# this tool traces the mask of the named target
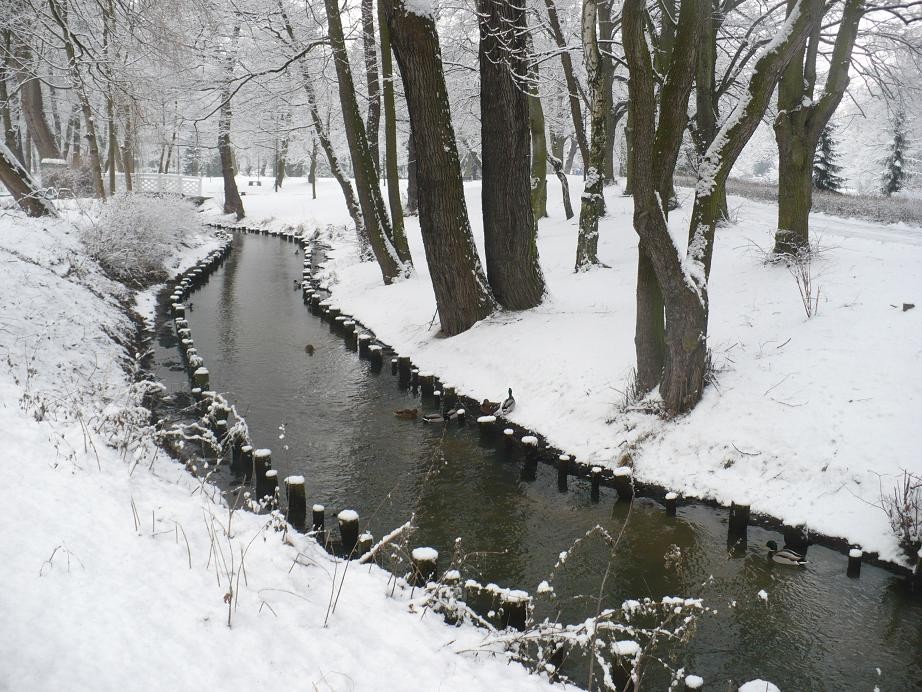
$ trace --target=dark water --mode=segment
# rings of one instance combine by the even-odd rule
[[[318,318],[309,314],[292,282],[301,275],[302,256],[295,245],[273,238],[237,235],[229,261],[191,298],[194,308],[188,316],[196,345],[211,374],[211,387],[226,394],[246,417],[257,447],[271,447],[280,479],[292,473],[306,476],[308,502],[325,504],[329,517],[342,508],[358,510],[363,526],[379,537],[415,514],[418,528],[412,544],[437,547],[444,569],[457,536],[471,556],[465,563],[461,576],[529,591],[550,574],[560,552],[597,523],[616,535],[627,522],[605,589],[604,605],[617,608],[624,599],[670,595],[699,596],[718,614],[701,617],[695,636],[679,656],[680,666],[704,677],[708,689],[736,689],[734,685],[760,676],[787,690],[922,690],[922,601],[898,575],[864,564],[860,579],[847,578],[844,555],[819,546],[810,547],[807,568],[795,569],[768,562],[764,546],[767,539],[784,540],[778,533],[750,526],[748,548],[728,552],[726,512],[700,505],[685,505],[670,519],[655,502],[616,503],[616,493],[603,487],[600,503],[591,502],[588,482],[571,477],[568,492],[559,493],[555,468],[540,463],[533,480],[525,473],[520,455],[480,441],[476,431],[394,419],[393,409],[427,405],[399,388],[388,367],[377,375]],[[585,595],[597,595],[610,552],[600,539],[591,539],[575,550],[553,580],[558,600],[537,605],[535,615],[575,624],[594,614],[597,605]],[[157,350],[158,374],[171,388],[186,389],[168,323],[162,327]],[[679,569],[666,567],[664,556],[673,544],[683,551]],[[316,347],[313,357],[304,353],[306,343]],[[769,594],[767,604],[756,595],[763,589]],[[576,662],[569,671],[581,675]]]

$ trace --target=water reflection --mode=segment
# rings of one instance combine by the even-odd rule
[[[726,512],[696,505],[682,506],[672,518],[655,502],[617,503],[615,491],[603,487],[599,503],[590,501],[589,481],[570,477],[567,492],[558,491],[556,468],[544,464],[528,469],[519,450],[508,455],[501,444],[481,440],[470,420],[467,429],[394,419],[393,410],[420,406],[420,400],[398,389],[388,367],[377,375],[333,334],[326,324],[308,314],[292,282],[301,275],[301,258],[292,245],[273,238],[239,235],[229,260],[193,298],[196,309],[188,316],[197,346],[207,361],[213,387],[225,393],[245,413],[257,445],[273,448],[273,463],[282,477],[291,473],[306,475],[308,503],[321,502],[332,512],[348,507],[359,510],[363,526],[379,537],[415,513],[419,529],[413,543],[437,547],[446,561],[458,536],[465,551],[480,555],[465,565],[464,576],[532,591],[553,571],[559,553],[597,524],[614,536],[625,530],[615,555],[600,537],[586,539],[555,574],[556,601],[539,600],[536,615],[576,623],[595,613],[602,575],[612,566],[602,597],[603,605],[617,607],[626,598],[699,595],[719,613],[703,619],[680,662],[718,689],[755,677],[767,678],[787,690],[918,689],[922,678],[922,604],[895,575],[865,564],[859,580],[846,578],[846,557],[817,545],[811,548],[806,569],[789,568],[768,561],[763,547],[768,539],[783,540],[777,533],[750,527],[747,544],[727,545]],[[182,376],[169,369],[180,362],[168,324],[157,335],[158,376],[180,387]],[[314,346],[314,356],[304,353],[306,343]]]

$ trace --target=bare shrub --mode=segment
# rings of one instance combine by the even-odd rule
[[[188,234],[200,228],[201,223],[192,203],[178,198],[156,197],[133,194],[113,196],[104,204],[98,217],[89,221],[81,231],[81,239],[87,251],[112,278],[133,286],[145,286],[166,279],[164,263],[174,247]]]
[[[794,255],[785,256],[788,270],[794,279],[797,287],[806,316],[808,320],[817,314],[820,295],[820,289],[815,280],[814,271],[814,261],[816,254],[813,247],[799,249]]]
[[[881,488],[880,501],[880,507],[887,515],[891,529],[898,540],[900,546],[908,556],[914,557],[922,545],[922,476],[904,470],[901,478],[890,488],[889,492]]]

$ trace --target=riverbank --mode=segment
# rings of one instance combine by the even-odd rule
[[[246,198],[249,225],[319,227],[334,248],[324,276],[338,306],[373,328],[380,338],[473,398],[499,398],[512,386],[518,402],[511,420],[544,433],[550,442],[587,463],[613,468],[630,454],[636,478],[724,504],[740,502],[792,525],[804,524],[816,532],[845,539],[889,561],[907,564],[879,504],[906,471],[922,473],[912,439],[922,392],[922,374],[912,365],[922,353],[922,312],[902,309],[902,303],[917,303],[922,279],[922,230],[818,215],[812,223],[823,251],[811,269],[819,291],[818,312],[808,320],[794,279],[785,267],[764,263],[774,224],[774,207],[731,197],[736,222],[718,233],[712,281],[710,339],[718,380],[692,414],[668,423],[626,399],[634,360],[633,338],[636,237],[631,227],[631,203],[617,187],[607,190],[608,216],[601,225],[600,257],[609,267],[581,274],[572,273],[577,219],[564,222],[557,187],[551,183],[549,218],[541,221],[538,240],[549,296],[539,308],[517,313],[499,313],[456,338],[440,339],[417,219],[408,219],[407,230],[416,265],[415,277],[385,288],[375,265],[359,262],[352,236],[341,229],[348,219],[333,181],[322,181],[315,202],[305,182],[294,178],[282,193],[253,188]],[[478,183],[468,183],[466,193],[476,240],[482,252]],[[676,239],[686,236],[688,203],[670,218]],[[580,181],[570,182],[577,200]]]
[[[470,627],[448,627],[433,613],[411,613],[412,593],[387,589],[388,574],[377,568],[345,568],[310,539],[276,529],[272,517],[229,511],[213,488],[197,479],[159,450],[142,397],[150,386],[137,378],[143,348],[137,349],[137,324],[128,314],[136,296],[122,285],[107,279],[82,250],[76,228],[66,221],[30,220],[15,212],[2,212],[0,222],[0,357],[7,364],[0,373],[0,421],[9,468],[4,505],[7,527],[0,542],[0,608],[5,624],[0,630],[0,688],[22,690],[58,688],[77,690],[196,689],[310,684],[315,689],[545,689],[548,682],[499,656],[454,653],[479,649],[483,633]],[[189,237],[168,263],[175,275],[218,246],[214,237]],[[151,316],[153,291],[147,291],[135,306],[144,318]]]

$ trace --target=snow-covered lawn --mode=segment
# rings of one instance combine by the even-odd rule
[[[631,226],[631,201],[617,187],[607,190],[608,216],[601,222],[600,257],[610,268],[573,273],[578,220],[564,221],[557,182],[549,179],[550,217],[540,222],[539,247],[549,293],[544,304],[530,311],[499,313],[458,337],[441,340],[429,326],[435,311],[417,220],[408,218],[408,233],[417,273],[409,280],[385,288],[375,264],[359,264],[350,234],[337,231],[327,274],[333,286],[335,303],[373,328],[379,337],[469,396],[497,399],[511,386],[519,403],[511,418],[544,433],[551,442],[589,463],[612,467],[630,449],[637,477],[693,496],[751,503],[753,510],[852,541],[888,560],[903,560],[879,503],[881,492],[891,490],[903,469],[922,474],[918,437],[922,394],[922,229],[903,225],[888,226],[815,214],[811,231],[824,250],[811,270],[819,293],[818,314],[807,320],[793,276],[784,266],[765,265],[763,249],[770,249],[776,208],[734,197],[729,201],[736,223],[718,231],[711,285],[710,344],[720,379],[690,415],[669,423],[621,406],[634,361],[633,337],[636,236]],[[248,224],[320,226],[346,223],[347,215],[334,181],[320,181],[316,202],[305,180],[289,179],[282,191],[245,187]],[[476,239],[482,251],[479,183],[467,184],[467,198]],[[671,215],[676,242],[685,243],[690,205],[686,192],[683,207]],[[574,202],[578,202],[582,182],[571,180]],[[902,303],[920,305],[904,313]]]
[[[118,303],[132,298],[124,288],[107,280],[81,252],[76,233],[66,221],[29,221],[17,213],[0,212],[0,426],[6,466],[0,557],[0,690],[227,690],[232,689],[407,690],[542,689],[548,682],[497,656],[454,653],[479,647],[483,635],[470,627],[452,628],[431,613],[410,612],[409,593],[388,597],[387,576],[381,569],[338,564],[309,539],[274,531],[265,516],[229,511],[205,487],[155,447],[129,374],[133,356],[112,339],[130,339],[134,328]],[[213,238],[200,237],[171,268],[178,270],[217,245]],[[225,602],[232,571],[234,596],[231,610]],[[335,611],[328,613],[334,591],[339,593]],[[138,305],[151,307],[149,294]]]

